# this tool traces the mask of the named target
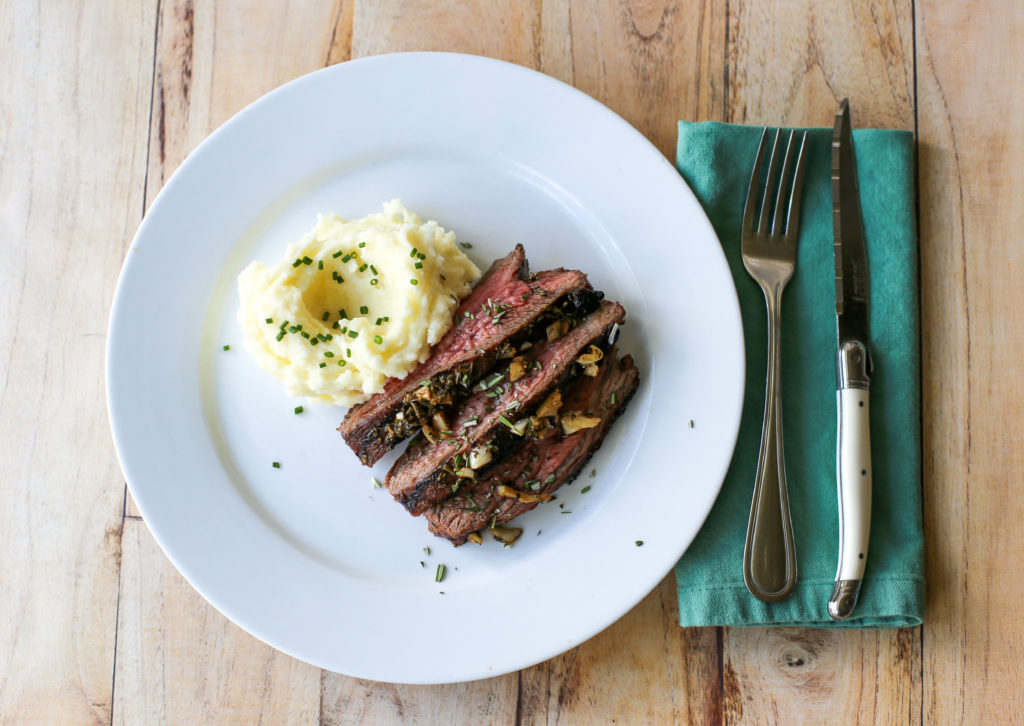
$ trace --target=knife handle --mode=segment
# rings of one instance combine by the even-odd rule
[[[842,620],[851,615],[856,603],[864,573],[870,533],[872,478],[870,441],[870,399],[867,349],[858,342],[846,342],[840,349],[837,362],[839,385],[837,396],[837,485],[839,512],[839,558],[834,589],[828,604],[828,612],[833,619]]]

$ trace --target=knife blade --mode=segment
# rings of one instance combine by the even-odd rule
[[[835,118],[831,155],[831,179],[832,183],[837,347],[837,492],[839,511],[839,554],[834,588],[828,604],[829,615],[838,621],[848,618],[855,608],[864,574],[869,542],[872,480],[869,419],[871,358],[869,348],[868,302],[869,292],[869,277],[866,245],[862,219],[848,99],[843,99]]]

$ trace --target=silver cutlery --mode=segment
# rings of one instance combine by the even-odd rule
[[[762,196],[759,191],[768,133],[766,128],[762,134],[744,208],[741,239],[742,260],[747,271],[760,286],[765,296],[768,316],[768,353],[764,412],[758,464],[744,550],[743,567],[744,581],[750,593],[764,602],[776,602],[789,597],[797,581],[797,560],[789,506],[783,447],[781,397],[780,345],[782,292],[794,273],[804,172],[806,161],[805,152],[807,133],[790,132],[784,156],[781,160],[781,130],[776,131]]]
[[[872,475],[869,427],[869,394],[872,363],[869,352],[868,303],[869,277],[855,161],[853,151],[849,101],[844,99],[836,115],[833,134],[831,173],[833,201],[835,296],[838,347],[837,354],[837,487],[839,511],[839,559],[833,593],[828,603],[828,612],[833,619],[842,620],[850,616],[856,604],[865,568],[870,529]]]

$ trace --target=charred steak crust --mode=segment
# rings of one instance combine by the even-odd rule
[[[461,497],[454,497],[434,506],[424,514],[432,533],[448,539],[456,546],[463,544],[471,533],[506,522],[536,506],[559,487],[574,480],[600,445],[605,435],[615,421],[625,410],[638,387],[638,371],[631,357],[627,356],[616,362],[614,347],[596,378],[579,377],[566,386],[563,406],[565,410],[584,411],[601,419],[598,425],[563,436],[560,431],[551,429],[539,438],[525,440],[507,456],[494,466]],[[504,497],[497,494],[499,486],[504,489]]]
[[[521,357],[527,374],[513,382],[503,383],[504,376],[466,399],[451,427],[451,437],[433,442],[413,442],[396,462],[385,478],[384,484],[388,491],[414,515],[419,515],[438,502],[452,495],[455,478],[449,465],[453,457],[470,455],[473,449],[489,443],[497,431],[509,426],[508,414],[518,418],[540,403],[551,388],[564,380],[577,358],[590,344],[605,340],[610,329],[624,318],[625,310],[617,303],[605,301],[576,327],[557,338],[534,346]]]
[[[581,271],[558,269],[529,275],[523,247],[518,244],[512,252],[492,265],[455,312],[455,323],[431,351],[429,358],[403,379],[391,379],[381,392],[350,410],[337,430],[364,464],[371,465],[422,424],[422,419],[438,411],[449,410],[461,401],[478,378],[494,365],[503,344],[529,334],[534,323],[557,304],[563,313],[579,315],[596,306],[602,295],[592,289]],[[418,391],[424,381],[438,387],[424,400]]]

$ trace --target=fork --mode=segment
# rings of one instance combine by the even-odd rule
[[[768,316],[768,351],[764,413],[756,476],[744,550],[743,571],[746,588],[757,598],[766,602],[781,601],[790,595],[797,581],[797,565],[785,470],[782,429],[780,356],[781,302],[782,293],[795,268],[801,197],[805,163],[806,131],[799,136],[799,149],[794,148],[798,133],[790,132],[782,168],[779,174],[781,129],[776,131],[762,198],[759,189],[768,131],[765,127],[760,141],[744,208],[741,239],[742,260],[748,273],[760,285],[765,297]],[[772,189],[778,173],[777,188]],[[786,183],[792,171],[792,183]]]

